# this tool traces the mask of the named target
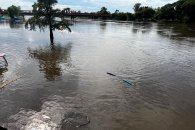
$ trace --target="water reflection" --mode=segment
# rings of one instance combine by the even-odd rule
[[[23,28],[24,25],[21,23],[13,22],[9,22],[9,25],[11,29],[14,29]]]
[[[70,66],[70,52],[72,47],[70,43],[65,46],[57,45],[52,45],[48,47],[49,46],[43,47],[45,48],[40,47],[36,49],[34,49],[28,48],[28,51],[31,58],[38,60],[39,65],[40,69],[40,71],[44,73],[46,79],[52,81],[56,79],[56,78],[61,76],[62,68],[61,68],[63,65],[68,66]],[[61,64],[62,63],[64,64]]]
[[[103,33],[106,29],[107,23],[107,22],[101,21],[100,24],[100,28]]]
[[[189,25],[177,23],[178,24],[174,23],[160,23],[162,24],[158,24],[157,28],[157,32],[159,35],[167,37],[171,39],[180,40],[185,40],[191,42],[195,42],[195,38],[194,40],[195,35],[194,31],[195,29],[194,25]],[[168,25],[170,26],[167,26]]]
[[[193,28],[185,26],[181,28],[180,24],[171,25],[167,24],[149,23],[123,23],[91,21],[76,22],[78,23],[73,28],[73,33],[67,35],[66,40],[77,44],[60,45],[48,46],[48,39],[42,36],[48,36],[48,32],[43,33],[33,32],[23,29],[10,29],[8,23],[6,26],[2,24],[2,31],[0,31],[0,36],[1,42],[0,49],[10,53],[7,55],[12,61],[9,66],[9,75],[3,71],[1,73],[4,77],[9,77],[10,75],[25,74],[23,77],[7,87],[0,93],[0,125],[12,130],[17,129],[37,129],[41,128],[50,129],[59,127],[66,128],[63,125],[74,117],[80,118],[80,113],[87,115],[91,121],[89,125],[83,126],[83,129],[92,130],[118,129],[122,130],[129,129],[149,130],[153,129],[158,130],[171,130],[175,129],[182,130],[194,130],[195,126],[194,122],[195,106],[194,94],[195,92],[195,65],[195,48],[194,44],[185,40],[187,38],[194,39]],[[125,79],[131,80],[137,85],[129,87],[124,85],[118,78],[106,75],[106,72],[112,72]],[[60,41],[64,40],[59,32],[55,32],[56,39]],[[171,38],[159,33],[160,31],[165,33],[170,30]],[[172,40],[172,38],[180,35],[185,36],[184,40],[176,39]],[[22,61],[21,66],[16,66],[14,63],[18,61]],[[63,71],[65,67],[69,72]],[[182,42],[182,46],[177,44]],[[26,58],[29,54],[31,58]],[[176,32],[177,36],[173,36]],[[54,80],[56,82],[49,82]]]
[[[132,25],[132,32],[135,33],[141,32],[142,33],[148,33],[152,30],[153,24],[151,23],[135,22],[133,22]]]

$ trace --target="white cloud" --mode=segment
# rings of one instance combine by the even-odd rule
[[[0,7],[3,9],[8,9],[6,8],[12,5],[20,6],[22,9],[32,9],[32,4],[34,3],[30,2],[29,2],[21,0],[0,0]]]
[[[12,5],[20,6],[21,8],[25,10],[26,9],[32,9],[32,4],[34,3],[21,0],[0,0],[0,7],[3,9],[8,9],[6,8]]]
[[[0,8],[5,9],[6,9],[10,6],[13,5],[20,6],[22,10],[31,10],[32,8],[32,6],[34,2],[32,2],[25,0],[0,0]],[[85,5],[85,7],[77,5],[60,4],[57,4],[56,7],[61,9],[69,7],[70,8],[74,10],[90,11],[93,10],[93,7],[86,7]],[[35,0],[34,0],[35,2],[37,1]]]
[[[82,11],[91,12],[93,9],[93,7],[86,7],[85,5],[85,7],[77,5],[68,5],[62,4],[58,4],[54,7],[61,9],[67,8],[68,6],[71,10],[78,11]]]

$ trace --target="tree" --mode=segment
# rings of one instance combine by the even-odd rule
[[[0,16],[3,16],[3,11],[0,7]]]
[[[113,12],[112,15],[112,19],[116,20],[120,20],[124,21],[129,20],[128,18],[128,14],[123,12],[119,12],[119,10],[115,10],[114,14]]]
[[[174,3],[173,3],[175,10],[176,15],[176,19],[181,21],[183,19],[184,13],[182,6],[185,1],[186,0],[180,0],[178,1]]]
[[[160,19],[161,12],[161,8],[159,7],[155,9],[154,19],[156,20]]]
[[[155,11],[153,8],[145,6],[146,7],[140,7],[140,5],[138,9],[138,5],[135,7],[137,7],[135,15],[135,18],[138,19],[146,20],[151,19],[154,17]]]
[[[127,19],[128,21],[132,21],[135,20],[135,15],[131,13],[126,13],[127,15]]]
[[[141,5],[141,3],[137,3],[133,6],[135,7],[133,8],[135,13],[137,13],[138,12]]]
[[[65,8],[62,10],[66,13],[70,13],[70,8]]]
[[[7,12],[10,17],[10,18],[14,18],[19,16],[20,10],[20,6],[16,7],[18,6],[13,5],[9,7],[8,6]]]
[[[102,7],[100,11],[97,13],[104,14],[110,14],[110,12],[106,10],[108,9],[106,7]]]
[[[3,11],[0,7],[0,14],[4,12]]]
[[[150,7],[141,7],[142,9],[141,8],[142,18],[145,19],[152,19],[155,13],[154,9],[153,9]]]
[[[115,10],[114,14],[115,12],[115,14],[119,13],[119,10]]]
[[[183,11],[185,16],[184,16],[187,22],[191,22],[195,21],[195,1],[193,0],[185,0],[185,1],[182,6]]]
[[[171,20],[169,19],[174,20],[176,19],[176,13],[175,6],[172,4],[166,4],[165,6],[161,7],[159,17],[161,19]]]
[[[120,12],[118,11],[120,10],[116,10],[113,14],[112,12],[112,17],[110,17],[114,20],[120,20],[124,21],[129,20],[134,20],[134,15],[131,13],[126,12],[128,13]]]
[[[30,30],[36,30],[37,25],[40,30],[44,30],[45,28],[49,27],[50,34],[50,38],[51,44],[54,44],[54,40],[53,31],[57,29],[58,30],[63,30],[67,29],[70,33],[71,31],[71,30],[69,26],[71,25],[68,20],[64,19],[64,11],[62,11],[58,9],[54,9],[53,6],[57,4],[57,0],[39,0],[32,6],[33,8],[33,12],[32,10],[33,16],[33,17],[27,20],[25,25],[27,29],[28,29],[30,25]],[[60,19],[57,19],[58,18]]]

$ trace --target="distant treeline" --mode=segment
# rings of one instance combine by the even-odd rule
[[[146,6],[142,6],[141,3],[136,3],[134,6],[134,13],[125,12],[121,12],[118,10],[117,9],[114,13],[110,13],[107,9],[106,7],[102,7],[100,11],[94,13],[106,15],[110,16],[108,17],[101,17],[104,18],[115,20],[132,21],[169,21],[188,22],[195,22],[195,0],[178,0],[178,1],[171,4],[167,4],[163,6],[158,8],[154,8]],[[7,13],[10,18],[14,18],[19,16],[20,9],[21,8],[13,5],[9,7],[8,6]],[[65,7],[64,12],[69,13],[67,12],[72,12],[70,8],[66,8]],[[0,8],[0,17],[4,16],[2,14],[3,11]],[[100,18],[98,17],[92,17],[95,18]]]
[[[195,22],[195,0],[180,0],[176,2],[171,4],[167,4],[161,7],[155,9],[151,7],[146,6],[142,6],[141,3],[136,3],[134,6],[134,13],[128,13],[121,12],[118,10],[117,10],[113,13],[112,14],[109,12],[106,7],[102,7],[100,11],[96,12],[98,13],[105,14],[111,14],[111,19],[116,20],[124,20],[135,21],[133,20],[142,21],[170,21],[189,22]]]

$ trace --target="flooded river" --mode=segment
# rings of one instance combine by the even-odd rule
[[[190,25],[171,23],[148,23],[96,21],[85,20],[73,23],[71,34],[65,31],[54,31],[55,42],[55,46],[50,46],[49,35],[48,31],[42,32],[38,31],[29,31],[25,29],[23,24],[18,24],[0,23],[0,53],[5,53],[9,64],[7,68],[3,68],[3,61],[1,58],[0,81],[1,86],[7,83],[0,91],[0,126],[6,127],[9,130],[109,130],[195,130],[195,25]],[[123,78],[131,81],[133,86],[123,82]],[[117,75],[117,77],[106,74],[109,72]]]

